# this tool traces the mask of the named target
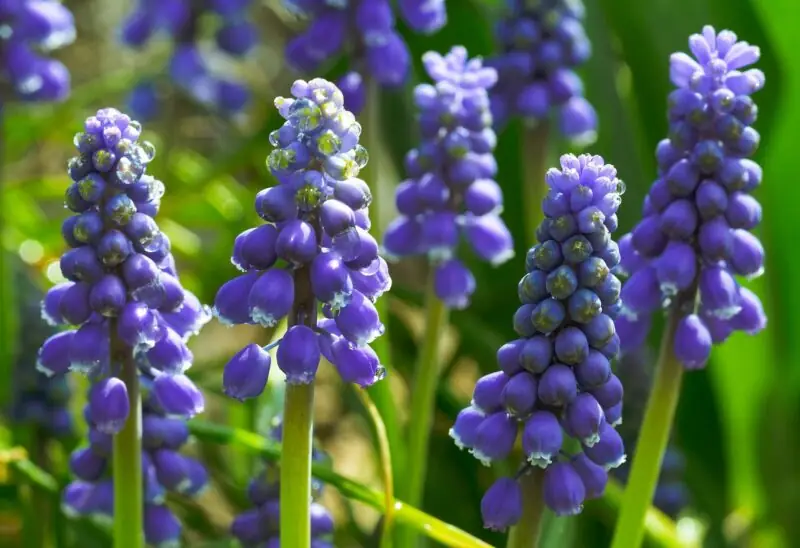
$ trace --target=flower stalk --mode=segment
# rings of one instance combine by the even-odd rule
[[[311,541],[310,518],[311,484],[311,468],[314,384],[288,384],[286,390],[283,430],[283,447],[280,466],[280,535],[281,545],[302,548],[309,548]]]
[[[628,482],[624,492],[622,505],[615,529],[612,548],[634,548],[640,546],[645,534],[645,518],[657,486],[663,456],[666,450],[679,397],[684,367],[675,355],[674,348],[675,332],[681,316],[681,306],[675,306],[670,313],[666,330],[663,336],[651,394],[646,409]]]
[[[544,471],[538,468],[533,468],[530,472],[519,479],[522,490],[522,516],[518,524],[510,529],[506,548],[533,548],[537,546],[541,532],[545,507],[543,499],[543,489],[542,484]]]
[[[536,244],[536,230],[543,217],[542,210],[542,201],[547,195],[547,186],[544,178],[549,164],[548,159],[548,147],[549,125],[547,121],[542,121],[532,128],[527,127],[523,130],[521,155],[523,164],[522,197],[525,235],[524,244],[528,247]]]
[[[406,473],[406,482],[405,499],[411,506],[420,506],[423,496],[423,490],[427,468],[427,456],[430,434],[433,422],[433,412],[436,389],[441,369],[439,361],[439,346],[448,322],[449,310],[435,294],[433,271],[428,280],[425,302],[426,312],[423,340],[416,366],[412,390],[412,405],[409,421],[408,454]],[[407,529],[400,546],[412,547],[416,545],[416,532]]]
[[[118,341],[116,335],[112,335],[112,350],[121,364],[120,378],[125,384],[130,404],[130,412],[121,431],[113,436],[113,461],[114,515],[119,517],[114,520],[113,534],[114,548],[138,548],[144,546],[144,538],[142,456],[141,438],[142,434],[142,418],[141,399],[139,393],[139,375],[130,350]]]

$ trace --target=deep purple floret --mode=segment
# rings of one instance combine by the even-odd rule
[[[368,231],[368,208],[372,198],[368,186],[356,176],[369,159],[366,149],[358,143],[362,129],[352,113],[344,108],[343,93],[331,82],[316,78],[308,82],[299,79],[292,85],[292,98],[279,97],[274,104],[286,122],[269,136],[274,148],[266,162],[279,184],[263,190],[256,197],[255,210],[268,223],[240,234],[234,243],[232,263],[245,273],[222,285],[215,300],[215,313],[222,323],[273,326],[287,317],[290,326],[285,336],[275,343],[278,365],[289,383],[302,384],[313,382],[321,356],[326,357],[339,371],[344,380],[367,386],[383,377],[383,368],[368,345],[385,330],[373,302],[392,286],[386,263],[378,254],[378,244]],[[250,344],[228,363],[223,379],[225,393],[237,399],[252,398],[264,391],[272,361],[266,350]]]
[[[585,500],[603,495],[608,471],[625,462],[624,448],[617,432],[615,415],[621,411],[623,391],[618,378],[612,374],[610,363],[620,349],[613,319],[619,311],[620,282],[612,271],[619,261],[618,245],[610,238],[617,225],[616,214],[624,188],[614,167],[595,155],[563,155],[560,169],[549,169],[545,178],[550,192],[542,203],[545,216],[537,231],[538,243],[526,253],[526,273],[517,287],[521,305],[512,321],[519,338],[504,345],[496,352],[499,370],[477,380],[471,405],[460,413],[450,433],[459,447],[468,449],[485,465],[509,456],[520,433],[525,460],[515,477],[502,479],[487,492],[482,505],[485,526],[496,530],[515,525],[520,518],[520,479],[535,467],[544,469],[544,501],[558,516],[579,513]],[[570,456],[563,448],[565,435],[581,443],[583,451]]]
[[[516,116],[523,118],[528,125],[536,125],[555,115],[560,133],[578,144],[589,144],[596,139],[597,116],[593,106],[583,97],[583,83],[574,70],[586,61],[591,53],[591,46],[583,28],[584,6],[580,0],[545,0],[534,2],[523,0],[507,0],[507,13],[498,25],[496,34],[503,52],[486,62],[498,70],[498,84],[492,90],[492,107],[495,123],[499,125]]]
[[[169,76],[140,82],[132,91],[128,100],[129,108],[139,119],[148,120],[158,115],[161,90],[169,83],[202,105],[228,116],[238,113],[247,105],[251,94],[244,82],[223,74],[217,74],[201,50],[201,44],[210,41],[200,33],[212,21],[216,21],[213,42],[217,52],[234,59],[243,58],[259,44],[258,28],[252,21],[250,10],[253,0],[241,0],[233,2],[218,0],[170,0],[166,1],[138,0],[138,4],[123,22],[119,31],[122,42],[132,48],[143,48],[153,37],[162,32],[175,43],[165,73]]]
[[[361,113],[366,97],[366,82],[369,78],[384,87],[395,88],[404,85],[409,75],[411,60],[407,45],[397,30],[393,5],[389,0],[323,0],[317,1],[295,0],[283,0],[284,7],[309,21],[304,31],[287,44],[285,54],[288,65],[305,74],[314,73],[324,64],[344,52],[350,56],[349,71],[339,80],[338,85],[344,94],[347,108],[355,114]],[[398,6],[400,15],[413,30],[425,34],[434,33],[447,23],[445,0],[401,0]]]
[[[73,15],[67,7],[54,0],[18,0],[13,2],[4,2],[0,7],[0,60],[0,106],[4,99],[11,97],[27,102],[43,102],[64,100],[70,91],[70,75],[67,69],[60,61],[45,57],[48,52],[70,44],[75,38],[76,33]]]
[[[143,389],[142,416],[142,469],[144,500],[144,535],[148,545],[164,548],[178,546],[181,538],[181,526],[179,520],[168,507],[165,500],[167,492],[195,498],[204,490],[208,482],[208,474],[201,462],[180,452],[190,436],[185,417],[172,416],[165,412],[155,393],[151,376],[142,373],[141,382]],[[70,470],[76,479],[65,488],[62,501],[63,508],[69,515],[113,519],[113,505],[112,434],[103,431],[99,421],[106,415],[89,404],[83,412],[89,426],[89,443],[73,452],[70,459]]]
[[[463,238],[480,259],[497,266],[513,256],[513,242],[510,233],[499,215],[502,209],[502,192],[495,179],[497,167],[493,153],[496,142],[487,92],[496,82],[496,73],[493,69],[484,67],[480,58],[468,59],[466,49],[456,46],[445,56],[430,51],[423,56],[423,64],[434,83],[417,85],[414,94],[421,137],[421,144],[407,154],[405,163],[408,178],[399,185],[396,195],[396,203],[400,216],[391,223],[384,236],[383,248],[388,256],[396,258],[419,254],[426,255],[435,270],[435,293],[449,308],[466,308],[475,289],[475,279],[469,269],[455,257],[458,246]]]
[[[669,96],[669,135],[657,146],[658,176],[644,201],[643,218],[630,234],[622,238],[620,273],[629,277],[622,291],[623,308],[619,321],[622,348],[635,349],[648,334],[651,314],[663,308],[677,309],[674,354],[688,370],[705,367],[713,344],[723,343],[735,330],[755,334],[766,326],[766,317],[758,297],[740,284],[736,277],[753,278],[763,273],[764,249],[757,237],[749,232],[761,221],[761,207],[750,193],[762,183],[762,168],[750,159],[759,145],[759,135],[752,126],[757,117],[757,108],[750,95],[763,88],[765,77],[760,70],[747,67],[760,59],[760,49],[740,40],[729,30],[718,32],[706,25],[701,33],[690,36],[689,44],[693,57],[681,52],[670,56],[670,77],[676,88]]]
[[[230,525],[231,534],[246,547],[254,546],[278,546],[280,531],[279,527],[280,489],[280,468],[278,463],[267,461],[259,472],[250,482],[247,488],[247,497],[252,507],[237,515]],[[312,501],[310,507],[310,519],[311,545],[315,548],[333,548],[332,534],[334,529],[333,517],[325,507],[317,501],[322,494],[323,486],[316,478],[312,478]],[[279,443],[282,439],[280,418],[275,418],[269,437]],[[315,447],[312,451],[312,460],[317,461],[327,460],[327,456]]]

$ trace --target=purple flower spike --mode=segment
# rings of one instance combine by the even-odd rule
[[[513,256],[513,243],[510,233],[498,214],[502,205],[501,191],[494,179],[498,168],[493,153],[497,138],[492,129],[487,90],[496,82],[496,72],[475,59],[469,60],[465,48],[457,47],[444,56],[430,51],[423,56],[423,63],[434,84],[420,84],[415,89],[415,102],[419,112],[421,144],[406,155],[406,170],[409,178],[398,187],[396,199],[398,210],[402,216],[391,223],[384,236],[383,247],[386,253],[394,259],[424,253],[433,264],[436,294],[449,308],[459,309],[468,306],[471,293],[475,290],[474,277],[454,255],[461,236],[470,245],[479,258],[494,265],[501,264]],[[433,5],[427,1],[425,9],[433,9]]]
[[[600,497],[608,477],[604,469],[596,464],[586,465],[582,457],[570,456],[562,450],[565,434],[575,439],[607,466],[617,465],[623,446],[613,438],[621,410],[622,386],[611,370],[611,361],[615,359],[622,343],[612,318],[634,316],[634,310],[621,310],[621,283],[617,275],[621,251],[610,235],[617,226],[616,216],[623,188],[615,168],[596,155],[563,155],[558,169],[550,169],[545,177],[550,190],[542,205],[546,217],[535,233],[539,242],[526,253],[526,271],[517,288],[521,305],[513,317],[513,327],[521,338],[502,346],[496,355],[500,371],[484,375],[476,384],[471,406],[460,414],[450,434],[459,446],[467,446],[484,464],[507,456],[522,426],[521,442],[526,462],[519,474],[526,474],[533,465],[545,469],[544,501],[559,515],[578,513],[586,496]],[[637,275],[648,266],[637,256],[624,265]],[[655,269],[649,269],[641,285],[659,287]],[[629,236],[623,247],[630,249],[634,240]],[[581,465],[580,473],[572,466],[573,459]],[[645,307],[656,308],[661,303],[644,303]],[[570,84],[568,77],[562,75],[561,85]]]
[[[222,55],[234,60],[250,52],[258,41],[257,29],[248,18],[247,10],[251,1],[225,2],[216,0],[197,5],[183,1],[173,1],[157,7],[146,2],[140,2],[122,23],[120,30],[122,42],[132,48],[142,48],[155,36],[162,32],[175,42],[167,72],[171,76],[172,86],[202,106],[228,116],[236,115],[247,105],[250,91],[238,81],[231,81],[212,73],[197,48],[198,43],[214,43],[216,47],[215,55]],[[139,118],[148,119],[159,110],[159,96],[152,81],[144,81],[136,88],[129,98],[129,106]],[[198,29],[206,28],[208,20],[218,21],[216,35],[202,36]]]
[[[99,431],[108,434],[115,434],[121,431],[128,417],[130,409],[130,404],[125,383],[116,377],[109,377],[95,384],[90,391],[89,402],[89,411],[92,422]]]
[[[491,104],[496,124],[502,124],[516,116],[522,117],[530,127],[544,121],[553,113],[558,119],[558,127],[563,135],[579,145],[591,144],[596,138],[597,116],[593,108],[583,96],[583,83],[574,71],[590,57],[591,46],[583,28],[584,9],[582,4],[565,2],[543,3],[510,2],[508,12],[497,27],[497,37],[501,45],[501,53],[487,62],[498,71],[498,83],[492,93]]]
[[[623,238],[621,272],[632,276],[623,288],[624,309],[617,320],[624,350],[632,351],[643,344],[650,327],[649,315],[662,308],[673,307],[680,316],[674,346],[676,354],[688,369],[703,367],[710,354],[712,343],[721,344],[735,330],[747,330],[735,320],[744,308],[743,290],[734,276],[755,277],[763,271],[764,249],[757,237],[749,232],[759,224],[762,214],[760,204],[750,193],[762,182],[762,169],[750,159],[757,147],[760,137],[752,127],[758,114],[751,95],[763,87],[765,79],[762,71],[747,67],[759,60],[759,48],[739,40],[733,32],[707,26],[688,40],[692,55],[677,52],[670,57],[670,78],[677,89],[669,95],[669,138],[663,140],[657,147],[658,174],[645,203],[645,218],[633,229],[632,236]],[[701,306],[697,314],[693,314],[698,297]]]
[[[544,478],[544,500],[547,506],[558,516],[568,516],[580,513],[586,498],[586,489],[579,474],[570,462],[556,462],[545,471]]]
[[[514,525],[520,520],[522,513],[522,490],[517,480],[510,478],[500,478],[487,490],[481,502],[481,512],[485,528],[502,532],[509,527]]]
[[[1,39],[4,56],[2,76],[8,88],[10,97],[5,100],[16,99],[23,102],[46,102],[61,101],[66,98],[70,90],[70,75],[65,66],[58,61],[41,56],[38,52],[46,52],[64,47],[74,41],[76,33],[73,15],[68,8],[58,3],[29,1],[7,6],[3,10],[3,22],[8,28],[8,34]]]
[[[367,345],[384,332],[373,301],[392,286],[386,262],[378,256],[378,244],[369,233],[370,188],[357,176],[368,160],[367,150],[358,143],[361,129],[353,114],[345,109],[342,91],[326,79],[296,80],[291,88],[292,98],[278,97],[274,104],[285,123],[269,136],[273,147],[266,164],[279,184],[261,191],[256,198],[256,211],[268,224],[241,233],[234,243],[232,262],[247,273],[222,285],[215,300],[215,313],[225,323],[253,323],[271,327],[287,317],[290,328],[278,345],[277,360],[289,383],[313,383],[321,356],[325,356],[338,369],[343,379],[367,387],[385,375],[375,353]],[[336,53],[331,41],[343,40],[348,19],[342,9],[326,9],[326,15],[288,46],[297,65],[310,66]],[[238,353],[227,366],[223,381],[227,395],[241,399],[253,397],[263,392],[270,365],[265,350],[251,346]],[[385,20],[385,13],[392,15],[388,5],[362,16],[369,26]],[[319,304],[326,319],[318,321],[316,317]],[[303,12],[311,6],[303,4]]]
[[[244,348],[231,359],[225,367],[223,374],[223,391],[228,396],[243,401],[250,398],[256,397],[262,393],[266,385],[270,371],[271,359],[269,353],[256,344],[250,344]]]

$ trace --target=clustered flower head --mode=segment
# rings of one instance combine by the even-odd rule
[[[407,154],[405,164],[409,178],[398,186],[395,205],[401,215],[387,229],[383,244],[385,252],[394,258],[424,253],[435,266],[435,289],[438,298],[451,308],[466,308],[475,287],[475,280],[471,272],[455,256],[462,235],[478,257],[496,266],[513,256],[513,243],[511,235],[499,214],[502,207],[502,191],[495,180],[497,165],[493,153],[496,143],[487,91],[496,81],[497,76],[494,70],[483,66],[479,58],[469,60],[464,47],[455,47],[444,57],[434,51],[423,55],[423,63],[434,84],[417,85],[414,94],[422,140],[421,145]]]
[[[0,3],[0,89],[25,101],[55,101],[64,99],[70,91],[70,76],[66,67],[59,61],[43,56],[48,52],[71,43],[75,37],[75,28],[73,14],[57,0],[20,0]]]
[[[522,429],[521,443],[526,461],[515,478],[501,478],[487,491],[482,502],[484,525],[494,529],[505,529],[520,520],[522,500],[520,477],[536,466],[544,469],[544,501],[558,516],[579,513],[584,500],[602,495],[609,471],[625,461],[623,442],[614,427],[620,421],[623,391],[619,379],[612,373],[610,363],[620,348],[613,321],[620,309],[620,282],[611,271],[619,262],[619,249],[610,236],[616,225],[622,185],[613,166],[606,164],[600,156],[561,156],[561,170],[549,169],[546,178],[550,193],[543,202],[545,217],[537,231],[538,244],[530,249],[525,260],[527,273],[517,286],[521,305],[514,316],[514,329],[520,337],[498,349],[497,358],[500,370],[478,379],[471,404],[458,415],[450,434],[458,446],[469,448],[474,456],[486,465],[509,456]],[[570,456],[562,448],[565,433],[582,444],[582,451]]]
[[[214,74],[200,50],[201,31],[210,21],[215,27],[214,43],[218,52],[233,58],[240,58],[246,55],[258,44],[258,29],[249,18],[249,9],[253,0],[139,0],[137,7],[124,22],[121,31],[122,42],[133,48],[142,48],[161,30],[175,43],[170,60],[168,73],[175,86],[203,105],[229,115],[239,112],[245,107],[249,99],[249,91],[245,85],[231,78]],[[158,110],[158,88],[154,81],[146,81],[139,84],[132,92],[129,99],[130,108],[137,117],[144,120],[154,118]]]
[[[750,231],[761,222],[761,206],[750,193],[761,184],[762,168],[748,158],[756,152],[761,137],[751,126],[757,118],[757,108],[750,95],[764,86],[764,75],[759,69],[745,69],[760,58],[760,48],[738,40],[734,33],[725,29],[718,34],[708,25],[701,33],[690,36],[689,45],[695,59],[684,53],[673,54],[670,61],[670,78],[678,88],[669,95],[669,136],[658,144],[656,154],[660,173],[645,199],[642,221],[620,241],[622,257],[621,272],[630,275],[623,291],[624,313],[617,322],[624,349],[640,347],[650,328],[651,313],[668,306],[677,306],[680,316],[674,339],[674,355],[688,370],[704,367],[714,343],[723,343],[735,330],[755,334],[766,326],[766,317],[758,296],[739,284],[734,276],[755,277],[763,272],[764,250],[759,240]]]
[[[352,113],[345,109],[342,92],[333,84],[320,78],[309,81],[297,80],[291,88],[293,98],[279,97],[274,103],[286,122],[269,136],[274,148],[266,163],[279,184],[263,190],[256,196],[256,211],[268,223],[241,233],[234,243],[232,262],[245,273],[222,286],[215,299],[215,313],[222,323],[273,326],[289,315],[289,329],[277,345],[277,361],[289,384],[313,382],[321,355],[334,365],[344,380],[366,386],[380,379],[384,373],[377,356],[368,345],[385,331],[373,302],[392,285],[386,263],[378,254],[378,244],[369,233],[368,207],[372,198],[367,184],[356,176],[368,160],[367,152],[359,143],[361,128]],[[262,393],[271,367],[267,350],[251,343],[228,363],[222,380],[226,394],[242,400]],[[322,305],[323,320],[317,321],[318,303]]]
[[[583,82],[573,70],[588,59],[591,53],[591,45],[583,29],[584,6],[580,0],[507,0],[508,14],[498,25],[497,34],[503,53],[487,62],[498,70],[498,84],[492,91],[492,110],[498,125],[515,116],[519,116],[532,126],[548,119],[551,114],[556,112],[561,133],[574,142],[585,144],[593,142],[596,138],[597,116],[593,107],[583,96]]]
[[[231,525],[231,532],[242,544],[244,548],[279,548],[280,526],[279,512],[280,508],[280,468],[276,463],[266,462],[264,467],[256,477],[251,480],[247,490],[247,498],[254,507],[236,516]],[[311,501],[310,509],[311,548],[334,548],[330,536],[334,530],[334,520],[329,512],[321,503]],[[318,499],[322,495],[323,485],[312,477],[312,500]],[[270,433],[270,438],[279,442],[282,437],[282,428],[279,418]],[[324,461],[328,457],[314,447],[311,458],[315,461]]]
[[[628,453],[634,460],[636,453],[636,442],[639,435],[652,383],[651,373],[654,361],[652,353],[645,347],[622,353],[617,362],[616,373],[625,387],[624,404],[622,417],[623,421],[618,430],[625,444]],[[653,505],[675,520],[680,513],[691,502],[687,485],[684,480],[685,458],[679,447],[670,442],[663,457],[657,486],[653,498]],[[628,461],[613,471],[613,475],[625,483],[631,470]]]
[[[118,432],[125,423],[130,406],[125,385],[119,377],[122,363],[132,358],[140,370],[154,378],[154,394],[162,406],[174,414],[192,416],[203,408],[190,402],[190,395],[197,391],[183,374],[192,364],[192,355],[185,342],[210,319],[210,312],[193,294],[182,287],[177,275],[168,237],[160,231],[153,217],[157,213],[164,190],[164,184],[144,172],[156,152],[149,142],[139,142],[141,125],[115,109],[107,108],[86,119],[83,132],[76,134],[74,142],[79,154],[70,160],[68,172],[73,181],[66,191],[66,206],[75,214],[64,221],[61,232],[70,249],[61,256],[61,272],[67,281],[51,288],[42,302],[42,317],[52,325],[70,325],[75,328],[57,333],[45,341],[39,352],[37,368],[48,376],[74,371],[86,374],[92,381],[93,420],[98,423],[107,422],[109,433]]]
[[[352,57],[349,65],[354,68],[340,79],[338,84],[345,96],[347,108],[356,114],[361,111],[366,99],[365,77],[371,78],[380,85],[392,88],[402,86],[407,80],[411,62],[407,45],[395,28],[395,17],[390,0],[284,0],[284,5],[293,12],[310,19],[308,27],[288,44],[286,50],[286,61],[293,67],[305,73],[315,72],[325,63],[346,50]],[[418,32],[429,34],[439,30],[446,22],[445,0],[401,0],[399,4],[400,14],[411,28]]]
[[[39,311],[40,292],[31,281],[30,273],[25,271],[20,267],[17,272],[15,288],[18,292],[19,308],[19,337],[14,359],[13,380],[10,386],[14,386],[9,416],[14,422],[35,426],[47,435],[53,437],[68,437],[73,431],[73,423],[68,407],[70,389],[65,374],[48,377],[35,370],[36,354],[42,340],[53,334],[54,330],[42,322]]]
[[[167,492],[190,497],[198,496],[208,484],[208,475],[202,463],[179,452],[188,439],[189,431],[185,419],[162,404],[157,390],[153,386],[152,377],[142,373],[143,398],[142,447],[142,468],[144,503],[144,533],[147,544],[159,548],[175,548],[181,545],[181,523],[164,502]],[[92,516],[109,519],[114,519],[114,490],[112,472],[112,438],[116,428],[110,422],[104,405],[97,413],[96,386],[90,390],[89,401],[84,410],[84,416],[89,426],[89,444],[73,452],[70,459],[70,470],[77,479],[66,487],[63,494],[62,505],[66,513],[73,516]],[[185,397],[184,406],[202,407],[202,395],[193,385]]]

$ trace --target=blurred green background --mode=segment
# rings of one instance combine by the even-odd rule
[[[800,546],[800,464],[800,337],[795,336],[800,320],[800,253],[796,249],[800,194],[796,149],[800,130],[800,49],[796,45],[800,6],[798,0],[585,0],[593,57],[583,70],[587,95],[600,115],[599,141],[588,149],[616,165],[628,188],[620,214],[620,235],[632,227],[641,213],[641,201],[655,175],[654,147],[666,133],[669,53],[687,49],[687,37],[705,24],[736,31],[740,38],[760,46],[768,85],[755,96],[761,112],[756,127],[763,137],[756,160],[764,166],[765,180],[757,195],[764,205],[764,222],[758,231],[767,251],[767,273],[747,284],[761,296],[770,321],[767,331],[753,338],[739,333],[715,351],[707,369],[686,376],[673,437],[687,459],[685,479],[693,501],[678,524],[678,534],[689,538],[701,533],[703,546]],[[264,41],[243,65],[226,67],[251,81],[256,99],[241,119],[220,120],[179,95],[164,96],[164,116],[144,126],[144,134],[159,150],[149,170],[168,185],[158,222],[171,239],[184,284],[208,304],[221,284],[235,273],[228,258],[235,235],[258,221],[251,204],[257,190],[273,183],[263,163],[270,148],[266,135],[279,124],[271,99],[286,92],[294,75],[283,65],[282,46],[300,23],[275,8],[278,2],[263,0],[256,12]],[[72,71],[73,91],[69,101],[56,106],[5,105],[2,136],[2,248],[20,259],[44,289],[59,277],[57,261],[63,247],[59,226],[66,215],[62,203],[72,139],[87,115],[104,106],[124,107],[125,94],[140,77],[156,75],[166,58],[168,44],[157,44],[140,53],[122,49],[115,36],[117,24],[133,5],[125,0],[66,0],[78,24],[78,41],[57,54]],[[516,284],[523,272],[524,242],[521,196],[521,127],[511,125],[501,133],[498,149],[499,181],[507,196],[504,216],[517,240],[517,257],[497,269],[475,262],[478,289],[470,309],[454,313],[446,342],[447,377],[439,393],[424,510],[499,546],[503,537],[482,530],[478,501],[493,473],[456,448],[446,434],[454,416],[469,399],[473,379],[495,367],[494,350],[513,335],[510,318],[517,305]],[[373,146],[366,180],[392,186],[401,180],[401,157],[417,140],[408,92],[422,77],[418,58],[429,49],[443,52],[460,43],[473,55],[493,54],[492,22],[501,0],[448,0],[449,25],[433,37],[418,36],[401,27],[417,62],[409,87],[401,92],[381,93],[382,135],[364,135]],[[317,435],[339,473],[380,489],[378,462],[368,421],[357,399],[331,374],[322,374],[317,401]],[[192,371],[209,396],[207,420],[260,429],[280,398],[264,398],[256,405],[241,405],[220,397],[221,366],[246,340],[267,340],[269,333],[246,328],[225,329],[213,322],[191,343],[197,359]],[[227,546],[225,529],[236,508],[252,462],[245,454],[200,443],[195,445],[213,471],[214,486],[199,503],[180,503],[187,520],[187,546]],[[408,405],[408,385],[421,327],[422,264],[412,261],[393,266],[394,288],[388,297],[391,316],[388,323],[394,368],[389,378],[401,423]],[[560,520],[545,536],[546,546],[607,546],[613,512],[602,502],[588,502],[583,517]],[[380,516],[359,503],[351,504],[330,488],[325,498],[338,523],[336,546],[376,546],[373,530]],[[8,379],[16,324],[13,282],[6,276],[3,287],[0,379]],[[0,546],[20,543],[19,489],[0,485]],[[104,546],[107,540],[91,527],[82,530],[80,546]],[[570,149],[565,143],[551,143],[553,157]],[[343,59],[326,75],[339,76],[347,66]],[[0,438],[7,447],[12,441],[6,430]],[[65,479],[62,461],[55,476]],[[14,387],[2,381],[5,394]]]

